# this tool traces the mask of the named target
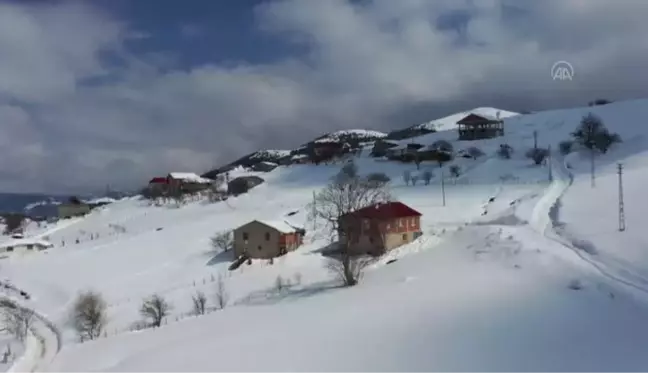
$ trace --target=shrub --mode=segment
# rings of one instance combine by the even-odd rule
[[[573,148],[574,142],[569,140],[567,140],[559,143],[559,150],[562,155],[566,155],[571,153]]]
[[[384,173],[376,172],[377,173],[372,173],[367,176],[367,180],[371,183],[381,184],[380,185],[388,183],[391,179]]]
[[[461,168],[457,165],[452,165],[451,167],[450,165],[449,171],[451,176],[456,178],[460,176],[461,174]]]
[[[476,147],[471,147],[467,149],[466,152],[472,158],[475,160],[480,157],[484,155],[484,152],[480,149]]]
[[[449,141],[445,140],[436,140],[430,147],[430,149],[438,152],[451,153],[453,152],[453,147],[452,145]]]
[[[538,165],[542,164],[548,156],[549,154],[549,150],[545,148],[532,148],[527,151],[526,156],[534,161],[535,164]]]
[[[510,145],[506,144],[501,144],[497,152],[498,156],[504,159],[510,159],[513,152],[513,148]]]

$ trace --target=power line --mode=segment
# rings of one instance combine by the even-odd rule
[[[619,228],[618,226],[619,231],[625,231],[626,227],[625,220],[625,213],[623,195],[623,166],[621,162],[617,164],[619,178],[618,179],[619,189],[618,193],[619,201],[619,217],[618,215],[619,221]]]

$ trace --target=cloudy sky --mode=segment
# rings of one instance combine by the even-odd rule
[[[648,21],[648,1],[642,0],[500,0],[314,0],[259,1],[245,0],[114,0],[76,1],[0,0],[0,192],[35,192],[68,193],[143,185],[152,176],[174,170],[202,172],[259,148],[293,147],[318,134],[341,128],[393,129],[479,106],[492,106],[515,111],[581,105],[594,98],[622,99],[648,97]],[[550,67],[558,60],[568,60],[575,68],[574,81],[552,81]]]

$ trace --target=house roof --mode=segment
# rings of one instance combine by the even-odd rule
[[[287,234],[292,233],[296,233],[299,228],[284,220],[255,220],[262,224],[277,230],[281,233]]]
[[[352,215],[358,217],[378,219],[387,219],[417,216],[421,216],[422,214],[401,202],[395,201],[392,202],[380,203],[357,210],[346,215]]]
[[[167,179],[164,177],[153,177],[149,182],[149,184],[163,184],[167,183]]]
[[[51,247],[54,245],[47,241],[36,238],[22,238],[20,239],[15,239],[10,241],[4,242],[0,244],[0,248],[5,248],[9,247],[22,246],[32,245],[46,247]]]
[[[470,113],[470,114],[458,121],[457,120],[457,124],[465,124],[470,125],[470,124],[497,122],[501,121],[501,119],[499,119],[495,116],[486,114],[478,114]]]
[[[200,183],[207,184],[205,183],[210,183],[214,180],[204,178],[194,173],[182,172],[171,172],[169,175],[172,179],[195,183]]]

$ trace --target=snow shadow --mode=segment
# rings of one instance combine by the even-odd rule
[[[231,262],[235,260],[233,250],[228,250],[230,251],[222,251],[219,253],[214,255],[212,252],[206,254],[212,257],[210,259],[206,264],[207,266],[211,266],[222,263],[227,262]]]
[[[292,300],[292,301],[321,294],[338,289],[343,288],[343,286],[336,281],[328,281],[310,285],[303,287],[296,286],[288,284],[281,288],[274,287],[263,290],[255,291],[245,297],[238,300],[233,305],[245,305],[249,306],[272,305],[288,300]]]

